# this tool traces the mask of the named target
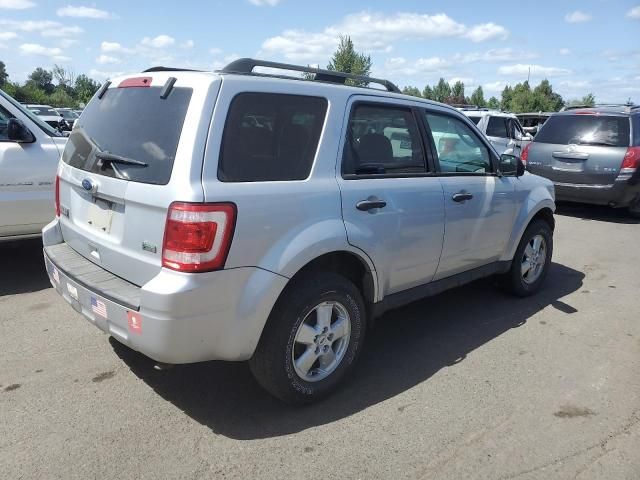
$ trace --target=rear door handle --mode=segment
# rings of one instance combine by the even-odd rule
[[[367,200],[363,200],[357,203],[356,208],[361,211],[366,211],[378,208],[383,208],[387,205],[386,201],[381,200],[377,199],[369,199]]]
[[[473,198],[473,194],[466,192],[458,192],[452,196],[453,201],[458,202],[463,202],[467,200],[471,200]]]

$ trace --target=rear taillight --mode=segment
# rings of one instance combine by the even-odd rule
[[[220,203],[202,204],[175,202],[170,205],[165,228],[163,246],[162,265],[167,268],[184,272],[202,272],[223,269],[230,246],[236,221],[236,208],[234,204],[228,203]]]
[[[628,148],[623,160],[620,173],[634,173],[640,166],[640,146],[633,147]]]
[[[56,216],[59,217],[60,215],[60,177],[56,175],[55,182],[55,208]]]
[[[528,161],[529,148],[530,150],[532,143],[531,142],[527,144],[522,151],[521,154],[520,158],[523,163],[526,167],[526,165]]]

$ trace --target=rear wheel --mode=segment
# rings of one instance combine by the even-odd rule
[[[540,287],[545,278],[551,263],[553,247],[553,232],[548,223],[542,220],[534,220],[525,231],[515,254],[510,270],[505,276],[506,283],[511,292],[518,296],[529,296],[536,292]]]
[[[639,196],[629,205],[628,210],[629,214],[631,217],[640,219],[640,196]]]
[[[326,272],[312,272],[298,279],[278,302],[268,321],[257,349],[249,363],[256,380],[269,392],[283,401],[294,404],[309,403],[330,394],[350,372],[362,348],[365,332],[365,306],[359,291],[349,280],[337,274]]]

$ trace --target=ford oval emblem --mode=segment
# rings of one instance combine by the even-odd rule
[[[85,178],[82,182],[82,187],[88,192],[94,193],[97,189],[97,184],[94,183],[91,179]]]

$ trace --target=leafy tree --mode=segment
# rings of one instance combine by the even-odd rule
[[[478,86],[474,91],[471,96],[470,99],[470,103],[473,105],[480,107],[484,107],[486,104],[482,87]]]
[[[464,84],[462,81],[458,80],[451,89],[451,96],[454,97],[461,97],[464,101],[465,88]]]
[[[4,62],[0,61],[0,88],[4,87],[8,80],[8,74],[6,71],[6,66]]]
[[[595,96],[591,93],[589,93],[583,97],[582,98],[582,104],[588,106],[592,107],[595,106]]]
[[[340,36],[340,43],[330,62],[327,67],[328,70],[337,71],[363,76],[369,76],[371,70],[372,64],[370,56],[359,53],[355,50],[353,42],[349,36]],[[357,86],[366,86],[369,82],[362,82],[349,79],[346,84]]]
[[[494,96],[492,96],[487,103],[487,107],[492,109],[496,109],[496,110],[500,108],[500,101]]]
[[[509,108],[513,94],[513,90],[508,84],[503,90],[501,96],[500,108],[503,110],[509,110]]]
[[[38,67],[29,75],[27,83],[32,85],[32,87],[42,90],[45,94],[50,94],[54,91],[54,86],[52,82],[53,78],[52,73],[40,67]]]
[[[422,97],[426,99],[434,100],[435,98],[434,92],[432,88],[428,85],[426,85],[422,93]]]
[[[450,85],[446,82],[444,78],[440,78],[438,83],[433,89],[433,96],[436,101],[444,103],[451,95],[451,89]]]
[[[64,107],[70,105],[75,105],[76,103],[71,95],[67,91],[64,85],[58,85],[55,89],[54,93],[49,97],[49,101],[52,106],[57,107]]]
[[[418,88],[411,86],[405,86],[402,91],[402,93],[408,95],[418,97],[422,97],[420,90]]]
[[[75,80],[74,88],[75,94],[75,98],[81,103],[87,104],[100,87],[100,84],[87,76],[81,73]]]

